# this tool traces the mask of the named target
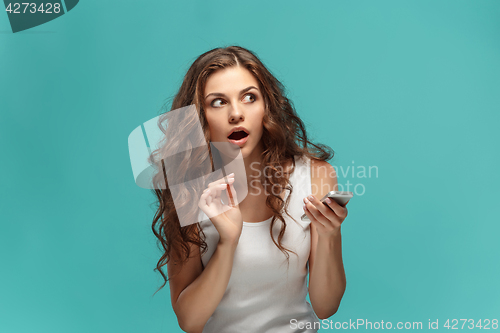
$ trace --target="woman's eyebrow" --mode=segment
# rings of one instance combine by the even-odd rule
[[[252,89],[254,89],[258,90],[259,89],[254,86],[250,86],[240,91],[240,95],[243,94],[248,91]],[[210,96],[212,95],[218,97],[225,97],[225,95],[221,93],[214,92],[209,94],[204,98],[206,99]]]

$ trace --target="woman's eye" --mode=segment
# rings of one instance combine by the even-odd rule
[[[211,107],[216,107],[214,108],[221,107],[226,104],[222,99],[218,98],[216,99],[214,99],[210,104]],[[244,96],[243,101],[252,103],[253,102],[257,99],[256,98],[254,94],[248,94]]]
[[[255,100],[255,95],[251,94],[247,94],[246,96],[245,94],[244,101],[249,102],[254,102]]]
[[[214,107],[221,107],[222,105],[222,100],[220,99],[215,99],[211,102],[211,106]]]

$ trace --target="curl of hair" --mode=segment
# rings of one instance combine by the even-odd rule
[[[257,80],[265,102],[265,113],[263,119],[263,133],[262,137],[264,149],[261,166],[265,172],[261,172],[261,181],[268,196],[265,203],[274,213],[269,232],[274,243],[282,252],[289,261],[289,252],[296,253],[284,247],[282,243],[286,228],[283,212],[291,217],[288,211],[288,206],[293,188],[289,181],[289,176],[295,168],[294,156],[301,157],[306,156],[312,160],[327,161],[334,157],[334,152],[329,146],[311,143],[308,139],[305,127],[295,110],[292,103],[285,95],[285,89],[281,82],[275,78],[253,52],[238,46],[231,46],[224,48],[217,48],[204,53],[195,60],[187,72],[179,89],[173,100],[170,110],[175,110],[195,103],[198,113],[194,116],[173,115],[167,111],[159,117],[158,125],[165,135],[159,149],[151,153],[150,162],[157,163],[163,166],[153,178],[155,198],[157,209],[153,219],[152,230],[164,251],[155,268],[162,275],[164,282],[157,292],[164,287],[168,280],[161,268],[173,259],[176,264],[182,265],[190,256],[190,243],[199,247],[202,254],[208,250],[203,232],[197,223],[181,227],[172,195],[166,180],[166,174],[173,175],[179,184],[214,171],[214,158],[210,149],[193,149],[172,156],[171,152],[175,152],[179,141],[189,145],[189,134],[197,122],[201,123],[206,142],[210,142],[210,133],[204,109],[203,96],[205,85],[210,75],[216,71],[235,66],[246,68]],[[175,203],[182,203],[176,207],[194,219],[197,217],[199,194],[191,187],[186,187],[178,194],[179,198],[175,198]],[[275,186],[290,192],[285,201],[272,190]],[[281,228],[276,240],[272,232],[273,226],[277,220],[281,221]],[[283,177],[283,167],[289,162],[294,167]],[[163,126],[168,121],[169,127]],[[207,164],[212,169],[207,171]]]

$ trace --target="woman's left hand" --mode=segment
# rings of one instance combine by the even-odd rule
[[[325,203],[320,202],[314,195],[310,195],[306,198],[304,198],[304,212],[315,226],[319,237],[332,237],[338,234],[342,223],[347,216],[347,207],[343,206],[328,198],[325,201]]]

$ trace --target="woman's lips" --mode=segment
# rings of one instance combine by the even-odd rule
[[[236,145],[241,146],[245,144],[249,136],[250,135],[248,135],[243,138],[238,140],[228,139],[230,142]]]

